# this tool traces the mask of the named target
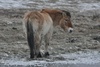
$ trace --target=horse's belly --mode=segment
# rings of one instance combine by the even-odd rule
[[[46,24],[46,21],[43,25],[42,34],[45,35],[49,32],[53,24],[51,23],[53,22],[47,22]]]

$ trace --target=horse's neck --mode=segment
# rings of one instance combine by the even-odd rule
[[[59,11],[55,10],[44,10],[41,12],[45,12],[49,14],[53,21],[53,26],[58,26],[60,21],[62,17],[61,13]]]
[[[56,13],[49,13],[49,14],[53,21],[53,25],[56,26],[58,26],[60,21],[62,17],[60,14]]]

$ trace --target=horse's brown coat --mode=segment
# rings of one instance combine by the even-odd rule
[[[49,55],[48,50],[49,41],[50,41],[52,34],[53,30],[53,26],[54,27],[58,25],[63,29],[66,31],[68,28],[72,28],[71,19],[70,21],[71,16],[69,12],[61,10],[51,9],[44,9],[41,11],[35,11],[29,12],[25,14],[24,19],[23,26],[24,24],[24,29],[27,29],[23,31],[25,31],[26,34],[27,32],[27,38],[29,38],[28,41],[28,43],[30,43],[30,40],[33,39],[34,39],[33,43],[35,44],[30,44],[28,45],[31,46],[33,45],[35,47],[33,48],[30,47],[30,50],[31,54],[30,53],[31,56],[29,57],[34,58],[35,56],[37,57],[41,57],[40,49],[42,37],[43,35],[45,38],[45,44],[46,42],[45,49],[45,56]],[[30,34],[33,34],[34,37],[30,36]],[[32,28],[33,31],[31,31],[31,28]],[[30,29],[28,29],[29,27]],[[32,55],[33,54],[35,55]]]

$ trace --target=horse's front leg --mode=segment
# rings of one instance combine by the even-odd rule
[[[35,37],[35,53],[37,58],[41,58],[42,56],[41,51],[40,53],[41,41],[41,35],[40,34],[36,34]]]

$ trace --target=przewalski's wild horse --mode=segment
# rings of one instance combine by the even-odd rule
[[[65,31],[67,31],[71,33],[73,31],[73,27],[71,21],[71,14],[67,11],[55,9],[43,9],[40,11],[35,11],[27,12],[24,17],[24,23],[23,21],[24,31],[25,31],[28,42],[28,43],[30,50],[30,58],[35,58],[33,57],[37,58],[42,57],[40,50],[41,42],[43,36],[44,36],[45,42],[45,51],[44,55],[45,57],[49,56],[48,48],[49,42],[51,38],[53,31],[53,27],[58,26],[58,25]]]

